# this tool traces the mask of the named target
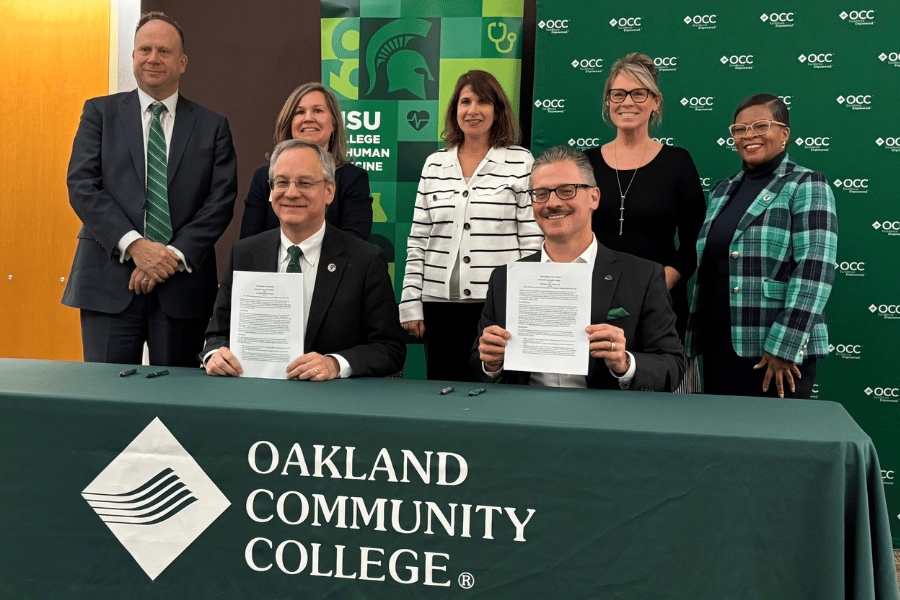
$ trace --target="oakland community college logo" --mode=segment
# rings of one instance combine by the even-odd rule
[[[154,580],[208,527],[231,505],[228,500],[157,417],[81,492],[83,497],[150,578]]]

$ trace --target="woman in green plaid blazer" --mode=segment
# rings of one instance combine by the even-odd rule
[[[827,355],[828,342],[824,311],[834,280],[837,240],[837,221],[834,197],[824,175],[795,164],[784,150],[790,137],[789,114],[783,102],[775,96],[762,94],[746,99],[735,112],[734,123],[729,129],[744,163],[742,172],[717,183],[710,194],[706,218],[697,242],[698,268],[687,332],[686,349],[689,356],[704,355],[704,392],[727,395],[810,397],[815,377],[817,358]]]

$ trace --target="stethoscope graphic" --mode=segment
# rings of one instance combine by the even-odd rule
[[[493,22],[488,25],[488,37],[490,41],[494,42],[499,53],[508,53],[512,51],[515,42],[517,38],[516,32],[508,32],[506,24],[503,22]],[[492,34],[492,29],[496,26],[502,29],[502,33],[499,38],[495,38]],[[500,47],[505,38],[509,41],[509,45],[505,50]]]

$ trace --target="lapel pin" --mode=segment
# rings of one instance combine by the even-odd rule
[[[336,265],[333,263],[329,263],[331,264],[328,264],[327,268],[329,272],[333,272],[336,271]]]
[[[605,280],[610,281],[613,279],[611,275],[606,275],[605,278]]]
[[[764,201],[769,201],[771,198],[771,196],[769,195],[765,195],[764,197]]]

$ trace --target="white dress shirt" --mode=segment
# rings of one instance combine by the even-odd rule
[[[175,120],[176,108],[179,96],[178,91],[160,102],[166,106],[166,110],[160,114],[160,123],[164,133],[168,161]],[[153,118],[151,106],[156,100],[139,88],[137,92],[141,110],[142,131],[143,137],[145,178],[146,182],[147,159],[147,147],[151,123]],[[125,262],[131,258],[126,248],[136,240],[142,237],[136,230],[132,230],[123,235],[117,245],[121,262]],[[178,270],[186,270],[190,273],[193,269],[187,264],[183,252],[170,245],[168,247],[178,254],[181,259]]]

